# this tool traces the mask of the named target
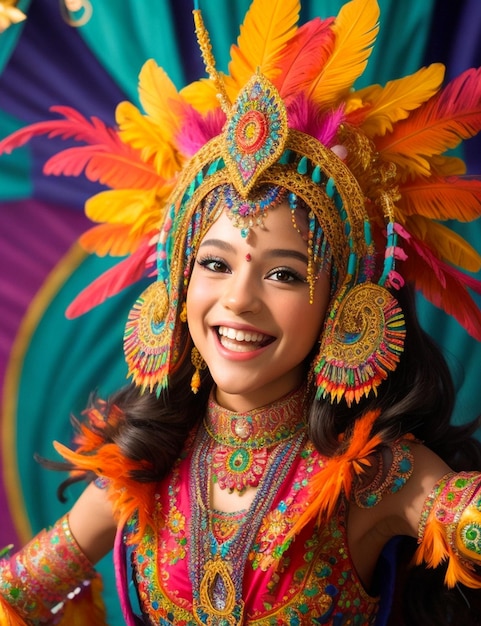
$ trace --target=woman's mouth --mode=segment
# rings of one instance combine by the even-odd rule
[[[217,334],[220,342],[223,347],[229,350],[237,352],[246,352],[256,350],[274,341],[274,337],[253,331],[240,330],[224,326],[219,326],[217,329]]]

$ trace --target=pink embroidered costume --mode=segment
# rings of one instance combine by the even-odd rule
[[[75,451],[55,444],[76,477],[93,477],[111,501],[117,532],[114,552],[119,596],[127,625],[204,626],[325,624],[331,626],[383,624],[378,591],[365,588],[353,564],[347,529],[353,510],[374,508],[408,490],[415,479],[414,446],[431,443],[418,435],[424,420],[438,418],[440,378],[412,400],[428,358],[417,359],[416,343],[421,335],[408,304],[406,281],[459,320],[475,339],[481,340],[481,315],[468,290],[481,291],[481,284],[462,272],[481,264],[479,255],[439,220],[479,218],[481,212],[479,180],[463,179],[463,163],[447,152],[481,129],[481,70],[470,70],[441,89],[445,69],[437,63],[405,78],[356,91],[352,85],[364,70],[378,30],[379,9],[376,0],[353,0],[342,7],[337,18],[313,20],[298,28],[300,5],[297,0],[254,0],[246,17],[226,76],[218,71],[199,8],[194,11],[196,32],[209,77],[177,91],[163,70],[149,60],[141,71],[138,90],[145,113],[126,101],[118,106],[115,130],[68,109],[58,110],[64,118],[21,129],[0,143],[0,152],[13,149],[42,132],[91,143],[56,155],[57,171],[71,172],[71,162],[89,163],[88,174],[112,187],[89,200],[86,211],[97,224],[81,238],[87,251],[129,255],[78,295],[67,314],[77,316],[141,278],[153,279],[131,309],[125,328],[124,349],[134,392],[163,419],[147,421],[116,403],[95,401],[79,424]],[[189,330],[187,291],[204,237],[222,215],[244,242],[264,228],[281,204],[288,221],[304,240],[306,276],[300,280],[312,305],[321,276],[329,278],[325,319],[319,320],[320,336],[296,365],[304,383],[268,405],[238,414],[217,404],[219,388]],[[72,624],[100,626],[105,622],[96,573],[76,541],[67,517],[0,564],[0,623],[9,625]],[[446,566],[445,586],[481,587],[481,473],[462,471],[448,473],[433,486],[422,508],[415,562],[430,568]],[[212,506],[213,487],[225,494],[256,489],[251,505],[229,514]],[[265,347],[271,337],[234,327],[214,327],[215,337]],[[145,426],[141,443],[146,457],[128,447]],[[127,586],[133,577],[139,606],[132,608]],[[249,267],[256,265],[250,253],[241,255]],[[228,274],[222,259],[208,259]],[[163,444],[150,449],[149,438]],[[450,203],[438,199],[449,192]]]

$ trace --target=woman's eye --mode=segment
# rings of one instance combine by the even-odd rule
[[[295,271],[290,269],[282,268],[277,268],[269,273],[268,278],[275,281],[287,283],[288,282],[305,282],[305,278]]]
[[[215,258],[202,258],[197,261],[200,265],[210,271],[217,273],[225,273],[229,271],[229,269],[225,262],[219,259]]]

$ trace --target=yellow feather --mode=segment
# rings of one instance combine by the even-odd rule
[[[166,140],[171,140],[173,136],[180,128],[182,124],[182,117],[178,114],[182,111],[183,101],[174,84],[164,70],[156,64],[154,60],[150,59],[143,66],[139,75],[139,95],[140,101],[145,112],[162,130],[162,133]]]
[[[194,108],[201,113],[204,114],[221,106],[218,97],[218,93],[215,84],[211,79],[203,78],[188,85],[183,88],[180,93],[183,99]]]
[[[407,230],[415,236],[422,240],[445,261],[455,266],[471,272],[478,272],[481,268],[481,256],[469,243],[454,231],[449,228],[430,219],[419,215],[408,216],[405,223]]]
[[[156,189],[152,190],[122,189],[124,190],[109,190],[100,192],[87,200],[85,204],[85,210],[86,214],[92,221],[115,224],[127,224],[134,225],[140,222],[151,219],[150,214],[158,214],[159,210],[159,197]],[[165,195],[166,191],[162,188],[162,194]]]
[[[258,68],[262,74],[271,80],[279,73],[276,64],[281,56],[286,44],[296,32],[300,9],[300,0],[254,0],[241,27],[237,45],[231,46],[231,61],[229,65],[229,72],[231,79],[226,81],[229,96],[234,102],[239,91]]]
[[[379,8],[376,0],[353,0],[343,5],[333,25],[336,40],[334,51],[316,80],[313,81],[309,94],[318,104],[326,107],[335,105],[341,97],[351,88],[355,81],[363,72],[365,68],[379,29]]]
[[[146,162],[152,162],[156,172],[167,178],[172,177],[180,168],[182,164],[180,158],[173,145],[171,129],[159,125],[141,113],[132,103],[125,101],[118,105],[116,111],[116,120],[119,127],[119,136],[124,142],[141,151],[141,158]]]
[[[444,65],[437,63],[421,69],[409,76],[397,80],[389,81],[383,88],[379,85],[372,85],[353,94],[352,98],[358,98],[371,105],[362,124],[363,131],[369,136],[383,135],[387,132],[392,131],[393,123],[406,118],[410,111],[414,110],[431,97],[440,89],[444,78],[445,70]]]

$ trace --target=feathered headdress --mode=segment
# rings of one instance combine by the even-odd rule
[[[433,303],[455,317],[475,339],[481,340],[481,315],[468,290],[481,293],[481,284],[462,271],[479,271],[481,256],[447,225],[448,220],[470,221],[481,215],[481,180],[465,177],[464,162],[446,153],[481,129],[481,70],[468,70],[442,89],[444,66],[434,64],[406,77],[355,91],[352,86],[364,71],[378,32],[379,9],[376,0],[352,0],[344,5],[336,18],[314,19],[299,27],[299,0],[254,0],[233,46],[227,76],[218,72],[199,10],[194,11],[197,34],[209,76],[178,91],[165,72],[150,59],[139,73],[139,94],[143,111],[125,101],[116,110],[117,128],[109,128],[96,118],[88,120],[71,108],[52,107],[61,119],[34,124],[18,131],[0,143],[0,152],[9,152],[39,133],[73,139],[83,144],[57,153],[45,165],[45,174],[84,175],[111,188],[86,201],[86,214],[97,224],[79,239],[89,253],[128,256],[85,289],[68,308],[68,316],[78,316],[142,277],[151,276],[154,282],[139,298],[130,315],[125,334],[125,351],[131,374],[138,385],[151,390],[164,387],[179,355],[178,330],[182,323],[189,268],[201,235],[217,216],[204,210],[211,191],[228,185],[240,200],[249,203],[247,227],[255,222],[256,195],[266,184],[286,188],[293,211],[298,197],[307,204],[329,243],[336,275],[336,286],[330,305],[314,370],[319,395],[350,403],[375,390],[399,361],[405,332],[403,315],[393,294],[408,280]]]

